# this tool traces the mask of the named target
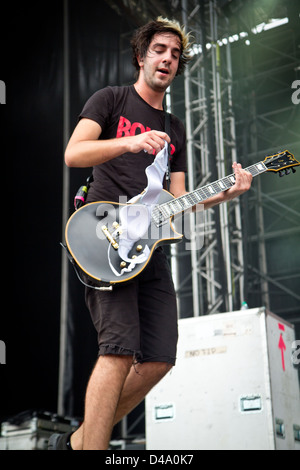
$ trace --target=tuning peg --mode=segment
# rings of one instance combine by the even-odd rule
[[[290,174],[290,169],[286,168],[288,169],[285,169],[285,173],[286,175]]]
[[[284,175],[284,170],[280,170],[279,173],[279,177],[283,177]]]
[[[292,172],[295,173],[296,173],[296,170],[293,166],[292,168]]]

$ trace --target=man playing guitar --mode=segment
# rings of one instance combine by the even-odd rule
[[[162,150],[167,142],[171,145],[172,158],[171,165],[170,191],[176,198],[185,194],[186,149],[184,128],[180,120],[171,114],[170,136],[165,131],[165,113],[163,107],[164,94],[176,76],[182,72],[189,58],[189,37],[177,22],[160,17],[137,30],[132,40],[133,59],[138,75],[134,85],[123,87],[108,87],[95,93],[88,101],[81,112],[79,121],[65,151],[65,163],[71,167],[93,167],[94,180],[89,190],[87,202],[100,201],[118,201],[120,196],[130,198],[142,192],[147,183],[144,170],[153,162],[154,156]],[[86,288],[86,301],[98,334],[99,356],[92,373],[86,390],[84,423],[73,435],[51,436],[50,449],[108,449],[113,426],[138,405],[154,385],[158,383],[175,364],[177,339],[177,320],[176,297],[169,267],[163,249],[158,247],[144,271],[134,279],[116,286],[111,293]],[[205,209],[239,196],[251,187],[252,175],[236,163],[232,166],[235,174],[235,183],[231,188],[212,197],[205,201]]]

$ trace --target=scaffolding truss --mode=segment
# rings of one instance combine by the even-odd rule
[[[296,32],[291,20],[292,13],[287,6],[281,13],[290,15],[290,25],[258,35],[254,15],[246,26],[237,35],[217,0],[202,2],[195,0],[182,0],[182,21],[194,35],[194,59],[186,71],[183,83],[175,83],[173,87],[173,103],[175,114],[180,113],[180,89],[184,90],[185,120],[187,135],[188,163],[188,190],[222,177],[231,170],[231,162],[239,160],[245,167],[287,148],[298,156],[300,149],[299,134],[295,124],[300,118],[299,108],[291,100],[291,86],[299,71],[299,51]],[[289,260],[289,254],[278,267],[274,259],[275,246],[279,250],[285,236],[296,247],[295,254],[299,263],[299,250],[295,239],[300,234],[299,221],[300,214],[296,203],[299,186],[292,176],[288,188],[269,176],[270,180],[257,178],[248,194],[219,208],[205,211],[205,218],[202,228],[192,222],[192,239],[204,235],[204,243],[201,252],[185,253],[178,248],[179,271],[182,275],[177,287],[181,317],[214,313],[240,308],[242,301],[246,299],[251,306],[263,305],[294,323],[299,322],[300,300],[297,290],[300,275],[299,266]],[[243,6],[242,2],[235,2],[236,11]],[[287,18],[283,18],[283,24],[287,24]],[[272,191],[274,184],[278,189]]]
[[[252,52],[241,57],[245,76],[237,75],[235,84],[243,97],[236,109],[237,120],[238,148],[244,160],[247,164],[282,150],[289,149],[299,161],[300,142],[298,128],[300,120],[300,108],[291,100],[292,84],[299,74],[299,38],[292,23],[267,34],[253,35],[251,39]],[[259,180],[251,189],[247,211],[247,219],[254,221],[255,232],[249,225],[245,235],[247,239],[247,264],[244,268],[247,272],[247,296],[294,324],[300,323],[300,298],[298,290],[300,275],[299,263],[300,259],[298,243],[300,232],[300,214],[297,202],[300,195],[298,174],[282,180],[268,175],[265,179]],[[248,116],[241,110],[248,109]]]
[[[231,166],[237,155],[234,117],[232,98],[232,80],[230,42],[221,49],[219,42],[220,32],[218,22],[218,10],[216,1],[203,2],[182,0],[182,20],[188,30],[193,32],[194,40],[194,58],[187,68],[184,75],[185,119],[187,138],[188,169],[187,184],[189,191],[222,178],[232,172]],[[229,205],[225,204],[205,211],[201,220],[195,214],[191,216],[190,237],[193,243],[190,252],[185,252],[178,247],[178,263],[184,258],[187,267],[187,258],[190,258],[190,276],[187,276],[186,270],[178,269],[184,274],[177,286],[177,292],[181,317],[209,314],[239,308],[243,300],[244,292],[242,229],[239,199]],[[178,113],[176,99],[181,93],[177,90],[173,90],[173,107]],[[174,89],[179,85],[174,84]]]
[[[171,86],[171,101],[172,111],[185,122],[187,137],[188,170],[186,187],[190,191],[230,174],[232,162],[238,160],[246,167],[279,150],[290,149],[295,152],[299,147],[298,131],[290,123],[296,120],[300,108],[283,99],[294,80],[299,69],[299,50],[297,46],[295,15],[291,2],[283,2],[279,5],[262,6],[260,2],[208,0],[183,0],[155,2],[138,3],[142,13],[137,13],[135,0],[119,0],[116,7],[124,14],[130,12],[129,18],[137,25],[159,15],[175,17],[194,37],[193,58],[187,69],[183,78],[179,77]],[[287,203],[286,188],[279,189],[272,201],[268,200],[268,189],[259,178],[253,184],[250,194],[199,214],[190,215],[184,222],[185,235],[189,235],[187,242],[172,248],[171,257],[179,307],[180,317],[194,316],[238,309],[245,298],[253,306],[264,305],[281,314],[284,309],[270,300],[270,289],[280,277],[280,273],[275,273],[273,278],[268,239],[276,240],[276,234],[284,233],[283,229],[274,230],[272,237],[269,233],[268,224],[269,213],[277,211],[281,203],[281,211],[294,218],[285,229],[286,236],[298,234],[298,210],[294,208],[293,217]],[[262,25],[281,17],[286,22],[285,16],[289,17],[291,27],[272,30],[259,35],[263,29]],[[291,298],[298,302],[294,280]],[[252,43],[259,52],[258,56],[249,53]],[[295,268],[291,274],[291,280],[299,276]],[[248,228],[250,218],[254,229]],[[296,307],[286,307],[292,312]]]

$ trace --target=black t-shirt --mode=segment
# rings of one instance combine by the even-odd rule
[[[78,118],[88,118],[97,122],[103,128],[99,139],[109,139],[138,134],[152,130],[165,131],[165,112],[152,107],[141,98],[133,86],[121,87],[108,87],[98,91],[88,100]],[[118,202],[120,196],[125,196],[129,199],[141,193],[147,185],[145,170],[153,161],[155,156],[142,151],[138,154],[126,153],[93,168],[93,174],[94,180],[89,190],[87,202],[99,201],[104,200]],[[176,116],[171,115],[171,172],[186,171],[186,142],[184,126]]]

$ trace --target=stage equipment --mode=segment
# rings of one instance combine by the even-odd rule
[[[62,417],[49,412],[27,411],[9,419],[1,424],[0,450],[47,450],[49,437],[54,433],[64,433],[77,430],[81,422],[75,418]]]
[[[300,344],[295,339],[294,327],[282,319],[267,311],[263,307],[246,310],[179,320],[179,340],[176,365],[160,383],[154,387],[146,399],[146,449],[151,450],[173,449],[208,450],[300,450],[300,403],[298,373],[297,368],[300,362]]]

